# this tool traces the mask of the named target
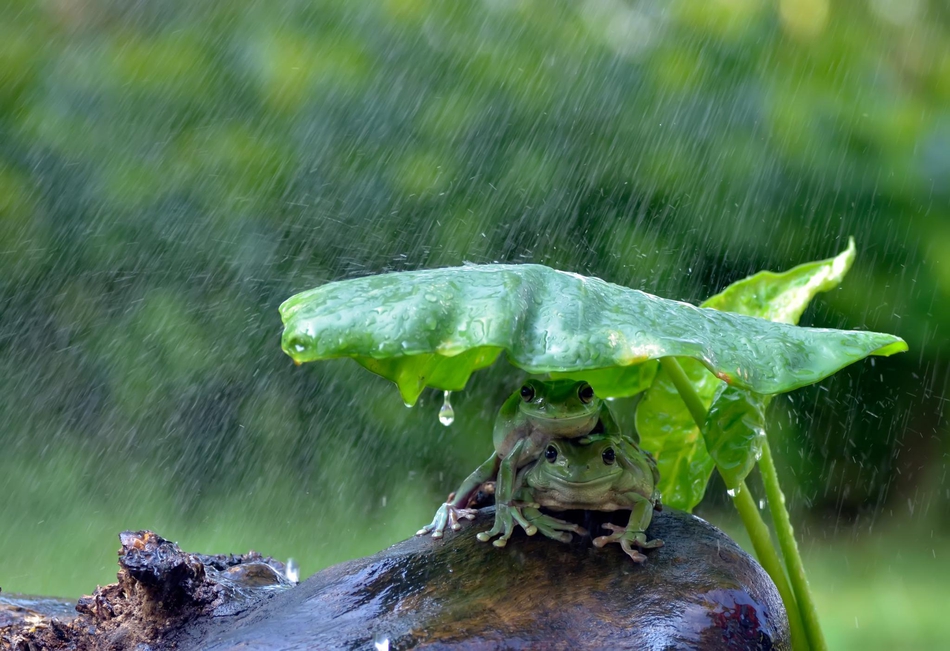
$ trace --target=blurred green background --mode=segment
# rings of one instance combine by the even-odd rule
[[[405,410],[394,387],[345,360],[295,367],[279,348],[278,304],[292,294],[327,281],[386,271],[493,261],[541,263],[695,303],[744,275],[834,255],[855,235],[859,259],[841,288],[818,298],[802,324],[892,332],[907,339],[911,353],[864,362],[774,403],[771,436],[831,648],[924,648],[950,639],[944,605],[950,601],[950,453],[944,416],[950,315],[950,7],[934,0],[588,0],[214,2],[163,0],[5,0],[0,9],[0,581],[3,591],[77,596],[113,579],[118,531],[148,527],[196,552],[258,551],[299,560],[305,575],[334,562],[370,553],[415,533],[459,480],[489,453],[492,414],[523,377],[503,363],[482,373],[455,399],[457,422],[446,429],[435,418],[442,396],[427,392],[417,409]],[[733,512],[715,478],[698,513],[735,533]]]

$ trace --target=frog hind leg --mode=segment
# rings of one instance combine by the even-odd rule
[[[593,544],[597,547],[602,547],[611,542],[618,542],[624,551],[634,562],[639,563],[645,562],[647,557],[635,549],[634,546],[643,549],[657,548],[663,545],[663,541],[659,539],[647,541],[645,531],[652,519],[653,505],[651,501],[638,495],[638,499],[632,511],[626,528],[610,523],[603,524],[603,528],[610,530],[611,534],[595,538]]]
[[[432,537],[437,539],[443,537],[446,526],[455,531],[461,529],[461,519],[473,520],[477,512],[475,509],[465,508],[472,496],[482,484],[492,478],[498,472],[499,459],[497,454],[493,453],[484,463],[479,466],[466,478],[455,492],[454,498],[440,506],[431,523],[419,530],[415,535],[423,535],[431,533]]]
[[[511,450],[499,464],[498,474],[495,491],[495,519],[492,529],[477,534],[478,541],[487,542],[496,536],[501,536],[491,543],[497,547],[504,547],[514,530],[516,523],[522,527],[529,536],[537,533],[538,529],[525,518],[519,505],[513,502],[513,496],[518,487],[517,464],[526,446],[525,439],[520,439]]]

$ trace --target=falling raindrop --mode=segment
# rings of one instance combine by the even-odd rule
[[[764,498],[760,498],[758,502],[758,506],[760,510],[764,509],[765,507],[765,500]]]
[[[444,401],[442,406],[439,411],[439,421],[445,426],[450,426],[454,421],[455,416],[453,407],[450,402],[451,392],[446,390],[444,393]]]

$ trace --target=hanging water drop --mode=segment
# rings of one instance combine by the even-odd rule
[[[440,422],[445,426],[451,425],[454,421],[455,413],[454,415],[454,410],[450,402],[451,391],[444,391],[444,401],[442,406],[439,411],[438,417]]]
[[[735,498],[739,493],[740,492],[738,487],[734,488],[727,489],[727,493],[731,498]]]

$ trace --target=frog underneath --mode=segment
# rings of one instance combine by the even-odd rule
[[[629,509],[631,513],[626,528],[608,523],[603,526],[613,533],[593,539],[597,548],[616,541],[635,562],[643,562],[647,558],[633,547],[644,549],[662,546],[662,540],[647,541],[645,532],[651,521],[654,509],[659,507],[659,494],[656,488],[659,478],[656,462],[650,454],[642,450],[630,440],[619,435],[604,434],[575,439],[554,439],[547,444],[542,458],[519,473],[517,498],[525,504],[524,517],[546,536],[566,542],[570,540],[572,524],[542,513],[537,507],[555,511],[580,510],[612,511]]]
[[[496,418],[493,430],[493,442],[495,450],[489,458],[467,477],[455,492],[454,497],[439,508],[430,524],[419,531],[418,535],[430,533],[436,538],[441,537],[447,526],[457,531],[460,527],[459,519],[473,519],[476,511],[464,507],[481,484],[497,477],[495,491],[496,511],[493,529],[478,535],[480,540],[486,541],[499,534],[493,545],[504,547],[517,522],[531,536],[539,530],[522,515],[520,506],[512,503],[518,470],[538,459],[548,442],[555,438],[566,439],[586,436],[592,433],[619,431],[605,403],[595,396],[588,382],[568,380],[529,380],[506,400]]]

